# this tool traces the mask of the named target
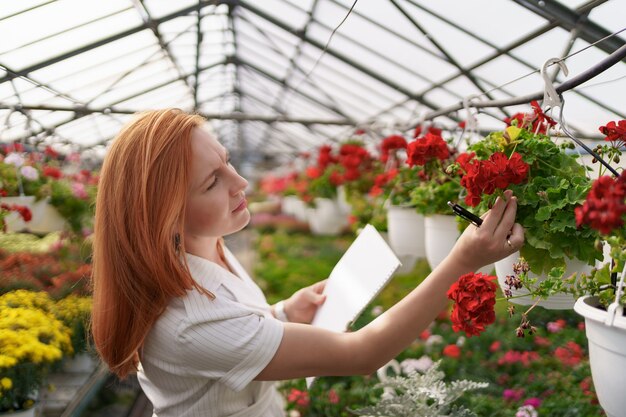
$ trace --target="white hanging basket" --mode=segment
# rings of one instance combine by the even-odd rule
[[[12,232],[29,231],[35,233],[48,233],[63,230],[66,225],[66,221],[58,212],[54,206],[50,205],[47,199],[36,201],[34,196],[15,196],[13,197],[4,197],[0,198],[0,202],[11,205],[14,204],[26,206],[31,210],[32,216],[31,220],[27,222],[23,221],[22,217],[16,212],[9,213],[5,218],[6,228],[7,232]]]
[[[336,200],[333,200],[325,198],[316,198],[314,201],[316,207],[307,209],[307,213],[308,221],[311,232],[315,235],[325,235],[334,236],[340,234],[343,229],[348,225],[347,217],[345,213],[342,212]]]
[[[295,217],[299,221],[303,222],[307,222],[307,208],[306,203],[296,196],[284,196],[281,205],[281,209],[283,213]]]
[[[539,301],[538,305],[547,309],[562,310],[572,309],[576,300],[569,294],[555,294],[547,299]],[[511,255],[495,263],[497,277],[501,288],[505,289],[505,280],[508,275],[514,275],[513,268],[513,264],[518,262],[520,257],[520,253],[516,252]],[[576,272],[589,274],[593,267],[577,259],[566,259],[566,268],[564,276],[567,277]],[[513,298],[508,301],[521,305],[532,305],[535,301],[530,295],[526,296],[529,292],[524,288],[518,290],[512,289]],[[530,278],[538,277],[535,273],[527,272]],[[541,282],[546,277],[540,276],[538,282]]]
[[[390,246],[402,262],[402,270],[397,273],[405,273],[411,271],[419,258],[424,258],[426,254],[425,245],[424,216],[416,212],[414,208],[394,206],[389,206],[387,210],[387,224]]]
[[[455,245],[456,241],[460,235],[454,215],[431,215],[425,217],[424,221],[425,239],[425,252],[427,260],[432,270],[439,265],[447,256]]]
[[[626,318],[623,314],[623,307],[619,303],[623,289],[617,291],[615,302],[610,305],[607,311],[600,309],[597,297],[585,296],[578,299],[574,306],[574,310],[585,318],[585,325],[589,346],[589,358],[593,381],[600,405],[602,406],[608,417],[624,417],[626,412]],[[623,271],[618,288],[623,288],[624,273]]]

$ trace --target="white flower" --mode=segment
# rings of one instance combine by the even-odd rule
[[[514,417],[538,417],[538,414],[535,408],[531,405],[527,405],[520,407],[517,411]]]
[[[374,306],[371,311],[372,315],[376,317],[383,313],[384,310],[382,306],[378,305],[376,306]]]
[[[31,166],[22,166],[20,170],[21,175],[28,180],[33,181],[38,180],[39,176],[38,170]]]
[[[24,164],[24,159],[21,155],[21,154],[14,152],[12,152],[7,155],[4,160],[5,163],[14,165],[14,166],[19,168],[20,167]]]
[[[301,415],[299,411],[297,410],[290,410],[288,416],[289,417],[300,417]]]
[[[425,343],[426,347],[431,347],[436,344],[443,344],[444,340],[442,336],[440,335],[433,335],[429,336]]]
[[[418,359],[406,359],[400,363],[403,373],[407,375],[413,372],[419,372],[423,373],[432,367],[433,363],[432,359],[426,355],[424,355]]]
[[[466,340],[467,339],[463,336],[461,336],[457,339],[456,344],[457,346],[462,347],[464,344]]]

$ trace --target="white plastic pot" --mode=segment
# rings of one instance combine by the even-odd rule
[[[397,256],[403,261],[403,265],[409,260],[413,265],[417,259],[425,257],[425,247],[424,216],[418,213],[412,208],[393,206],[389,206],[387,212],[387,224],[390,246]]]
[[[500,287],[504,290],[506,276],[514,274],[513,269],[513,264],[519,262],[520,253],[516,252],[511,255],[495,263],[497,277]],[[547,309],[553,309],[557,310],[572,309],[576,300],[569,294],[556,294],[545,300],[541,300],[538,305]],[[566,259],[566,270],[564,276],[567,277],[576,272],[581,273],[590,273],[592,266],[588,265],[582,261],[575,259]],[[513,298],[510,299],[510,302],[521,305],[531,305],[536,301],[530,296],[525,296],[529,292],[523,288],[519,290],[512,289]],[[528,276],[532,278],[539,276],[529,271]],[[540,276],[538,282],[540,282],[546,277]]]
[[[46,198],[35,202],[35,196],[15,196],[13,197],[4,197],[0,198],[0,202],[9,205],[15,204],[19,205],[26,206],[31,210],[32,216],[31,221],[25,222],[17,212],[12,212],[5,216],[5,221],[7,232],[12,232],[29,231],[35,233],[47,233],[64,230],[66,224],[65,220],[52,205],[49,204]]]
[[[347,216],[340,208],[336,200],[333,200],[325,198],[316,198],[314,201],[316,207],[307,209],[307,216],[310,229],[314,235],[337,235],[348,225]]]
[[[454,215],[431,215],[425,217],[424,222],[425,244],[425,252],[427,260],[432,270],[439,265],[447,256],[455,245],[456,241],[460,235]]]
[[[623,307],[615,305],[615,312],[609,306],[610,313],[597,307],[598,303],[597,297],[585,296],[578,299],[574,306],[574,310],[585,318],[585,325],[589,346],[589,354],[590,366],[595,389],[600,403],[608,417],[626,417],[626,319],[623,315]]]

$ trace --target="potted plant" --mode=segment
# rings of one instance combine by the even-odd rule
[[[439,134],[428,132],[425,136],[419,137],[407,145],[407,165],[421,168],[418,173],[420,180],[410,191],[410,202],[417,212],[424,216],[425,253],[430,267],[434,269],[448,254],[454,245],[459,235],[459,232],[455,216],[451,214],[448,201],[457,202],[461,190],[460,179],[456,171],[446,168],[458,158],[464,158],[463,154],[459,155],[457,150],[442,138]]]
[[[456,167],[462,175],[461,184],[466,191],[465,202],[476,214],[483,214],[506,189],[511,189],[518,200],[516,220],[524,227],[526,243],[521,251],[495,264],[499,283],[512,302],[558,309],[572,308],[575,300],[572,295],[563,290],[562,280],[545,279],[549,276],[569,276],[575,272],[590,271],[596,260],[601,259],[602,254],[595,244],[597,233],[588,226],[577,227],[573,210],[583,202],[591,184],[586,168],[577,162],[577,155],[566,151],[574,145],[567,143],[559,145],[541,131],[554,122],[533,102],[533,113],[514,117],[504,131],[493,132],[484,139],[470,146],[471,158],[459,162]],[[511,278],[519,274],[519,268],[514,268],[521,256],[527,280],[517,281],[511,286]]]
[[[626,172],[622,171],[619,177],[603,175],[595,180],[582,206],[576,208],[576,222],[578,226],[586,225],[598,231],[609,246],[612,261],[582,277],[576,282],[575,292],[579,297],[574,307],[575,311],[585,318],[586,335],[589,341],[589,353],[592,376],[600,404],[610,417],[621,416],[626,408],[626,399],[623,394],[624,374],[626,367],[626,319],[623,306],[626,302],[624,287],[626,272],[626,229],[624,222],[626,211]],[[621,155],[620,149],[626,141],[626,119],[600,127],[600,131],[606,135],[611,144],[597,147],[596,151],[610,162],[618,162]]]
[[[424,242],[423,216],[417,213],[410,205],[410,190],[418,182],[418,167],[410,167],[405,163],[406,157],[407,140],[401,135],[396,134],[385,137],[382,141],[380,147],[380,161],[384,166],[384,170],[375,177],[374,182],[368,193],[370,197],[387,204],[386,221],[390,246],[403,263],[402,270],[411,270],[418,258],[425,257]]]
[[[17,290],[0,295],[0,413],[23,417],[34,416],[36,402],[38,398],[38,393],[52,365],[61,359],[64,353],[71,353],[70,332],[53,314],[53,302],[45,292],[34,292],[23,290]]]
[[[89,349],[89,336],[88,325],[91,316],[92,302],[91,297],[81,296],[71,294],[59,300],[54,305],[54,313],[57,318],[62,321],[71,332],[71,336],[72,354],[64,358],[63,369],[67,372],[71,373],[84,372],[92,372],[96,364],[93,353]]]

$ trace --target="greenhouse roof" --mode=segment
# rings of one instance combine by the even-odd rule
[[[546,74],[558,85],[592,71],[590,79],[563,92],[565,121],[576,134],[585,138],[599,138],[598,126],[609,121],[626,118],[625,0],[509,0],[505,1],[403,0],[374,1],[322,0],[222,0],[119,0],[97,1],[65,0],[27,0],[0,3],[0,114],[2,142],[21,141],[47,144],[101,156],[111,140],[134,112],[157,108],[177,107],[205,115],[224,144],[239,161],[279,163],[330,140],[339,142],[360,127],[373,138],[391,132],[408,132],[417,124],[433,118],[436,125],[451,129],[474,113],[481,131],[503,128],[502,119],[516,112],[528,110],[528,101],[513,106],[472,108],[493,100],[505,103],[510,99],[534,93],[543,98],[544,82],[539,70],[549,58],[562,58],[570,72],[567,76],[557,64],[547,68]],[[612,58],[614,62],[606,69],[597,66]]]

